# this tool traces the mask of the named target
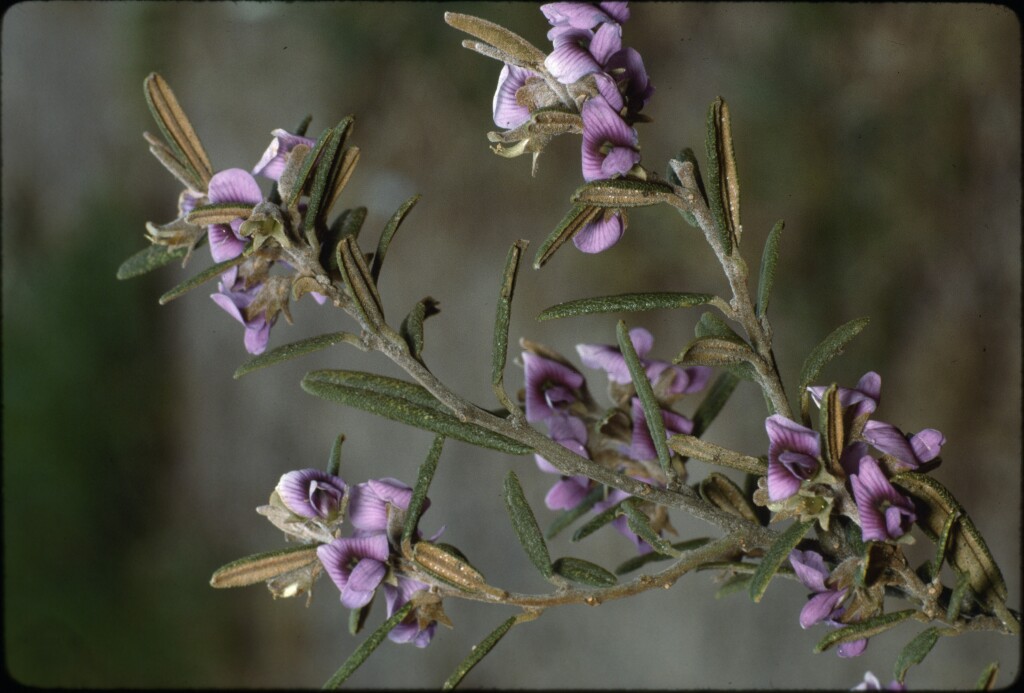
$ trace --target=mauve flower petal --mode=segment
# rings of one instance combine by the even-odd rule
[[[274,138],[261,158],[252,171],[252,175],[261,175],[276,182],[287,165],[287,156],[297,145],[302,144],[311,147],[315,144],[315,140],[302,136],[293,134],[281,129],[276,129],[271,132]]]
[[[555,2],[541,5],[540,10],[551,25],[568,25],[578,29],[589,29],[600,23],[609,21],[610,17],[600,8],[588,2]]]
[[[545,496],[545,506],[551,510],[571,509],[580,504],[587,495],[589,483],[589,478],[578,476],[573,476],[561,480],[554,485]]]
[[[766,419],[766,429],[772,447],[799,452],[816,458],[820,453],[820,437],[818,433],[799,424],[779,414],[773,414]]]
[[[538,454],[535,454],[535,460],[538,467],[542,472],[561,475],[561,471],[547,460]]]
[[[586,101],[581,110],[583,122],[583,133],[581,149],[583,176],[588,181],[597,180],[603,178],[602,165],[606,156],[601,150],[605,144],[610,144],[612,148],[621,147],[636,149],[638,139],[636,133],[602,97],[595,97]],[[616,155],[618,161],[621,155]]]
[[[841,454],[840,461],[840,465],[848,476],[852,476],[858,472],[860,461],[863,457],[867,455],[867,444],[859,441],[847,445]]]
[[[522,356],[524,364],[526,387],[526,419],[531,423],[542,421],[554,413],[545,396],[545,390],[553,386],[562,386],[572,389],[578,389],[584,382],[582,375],[565,365],[529,352],[524,352]]]
[[[619,24],[615,23],[604,23],[595,31],[594,36],[589,45],[589,51],[599,65],[604,65],[610,56],[617,52],[622,48],[621,34],[621,28]]]
[[[316,469],[303,469],[283,474],[276,487],[276,491],[287,508],[297,515],[308,518],[325,518],[335,513],[339,507],[346,490],[346,485],[342,479]]]
[[[614,111],[619,112],[625,106],[625,102],[616,82],[611,76],[603,72],[594,73],[593,78],[600,94]]]
[[[581,251],[590,254],[596,254],[608,249],[617,243],[624,233],[621,215],[617,212],[609,216],[604,216],[586,225],[573,236],[573,243]]]
[[[648,460],[657,459],[657,452],[647,424],[645,414],[639,398],[633,397],[631,404],[633,423],[632,440],[629,454],[631,458],[638,460]],[[686,417],[667,410],[661,410],[664,426],[667,436],[682,433],[689,434],[693,428],[693,422]]]
[[[264,352],[268,344],[269,340],[270,325],[264,320],[259,320],[246,326],[244,337],[244,344],[247,352],[254,355],[258,355]]]
[[[850,478],[854,496],[861,522],[863,541],[873,540],[884,541],[897,538],[902,535],[912,522],[916,519],[912,503],[896,491],[882,472],[877,462],[871,456],[866,456],[861,459],[858,473]],[[880,507],[886,503],[889,507],[884,513]]]
[[[358,562],[351,572],[346,588],[342,591],[341,602],[346,608],[355,609],[360,608],[370,602],[376,589],[382,581],[386,573],[387,569],[385,564],[369,558],[364,558]]]
[[[577,417],[562,413],[549,418],[547,422],[550,437],[564,446],[579,454],[579,449],[587,440],[587,431],[586,424]],[[572,445],[568,443],[576,443],[577,445]]]
[[[210,244],[211,255],[215,262],[222,262],[236,257],[244,251],[247,241],[241,240],[227,224],[213,224],[208,227],[208,236]]]
[[[908,468],[916,468],[919,464],[910,443],[902,432],[890,424],[872,420],[865,423],[862,436],[872,445],[879,450],[895,457]]]
[[[525,83],[528,77],[534,74],[530,71],[513,65],[505,64],[500,74],[497,88],[492,101],[492,111],[495,124],[500,127],[510,129],[517,127],[527,121],[530,116],[529,109],[519,104],[516,99],[516,93]]]
[[[840,658],[851,658],[859,656],[865,651],[868,643],[868,639],[861,639],[859,640],[841,643],[837,647],[837,653]]]
[[[640,160],[640,154],[634,148],[618,146],[611,149],[605,156],[600,168],[602,178],[611,178],[628,173]]]
[[[372,479],[367,482],[368,487],[374,494],[385,502],[397,507],[403,510],[407,510],[413,494],[413,489],[397,479],[389,478]]]
[[[881,377],[877,372],[871,371],[864,374],[858,382],[855,388],[876,402],[880,401]]]
[[[203,193],[198,193],[186,188],[179,194],[178,203],[179,216],[185,216],[193,210],[205,196]]]
[[[622,70],[624,75],[618,79],[625,81],[625,96],[628,101],[629,111],[634,113],[640,111],[654,92],[654,88],[650,83],[641,55],[633,48],[628,47],[616,52],[607,59],[605,66],[607,71]]]
[[[631,343],[638,356],[642,358],[648,354],[653,347],[654,339],[653,335],[647,329],[640,327],[629,329],[629,335]]]
[[[830,575],[821,555],[813,550],[802,551],[794,549],[788,557],[797,577],[804,586],[816,593],[829,590],[825,585],[825,579]]]
[[[366,483],[354,485],[350,490],[350,496],[348,512],[351,525],[360,530],[374,532],[386,531],[388,523],[386,505],[384,501],[370,490]]]
[[[607,0],[609,1],[599,2],[598,5],[610,18],[617,22],[622,23],[626,22],[630,17],[629,5],[627,1],[617,1]]]
[[[801,480],[811,478],[819,465],[817,459],[799,452],[785,450],[780,452],[777,456],[777,459],[792,475]]]
[[[790,497],[799,491],[801,480],[792,475],[781,463],[777,463],[773,464],[770,459],[767,474],[767,487],[770,501],[780,501]]]
[[[353,559],[370,559],[382,563],[387,560],[389,553],[389,548],[386,536],[383,533],[369,536],[350,538],[337,538],[329,544],[322,545],[317,548],[317,555],[326,572],[339,589],[344,593],[351,575]]]
[[[608,345],[590,344],[577,344],[576,349],[583,364],[590,368],[604,370],[612,382],[623,384],[631,382],[630,375],[623,356],[617,349]]]
[[[921,431],[910,438],[910,444],[917,459],[922,463],[930,461],[939,455],[942,447],[946,441],[945,436],[938,430],[929,428]]]
[[[544,64],[548,71],[561,83],[569,85],[574,83],[587,74],[601,71],[601,68],[589,50],[570,40],[557,46],[546,58]]]
[[[211,177],[208,188],[208,197],[211,204],[228,203],[242,203],[254,206],[262,201],[263,197],[259,185],[250,173],[242,169],[232,168],[216,173]]]
[[[233,301],[231,297],[224,293],[217,293],[210,296],[215,303],[240,323],[245,325],[245,320],[238,305]]]
[[[829,616],[845,594],[845,591],[824,591],[812,596],[801,610],[799,620],[801,627],[805,629],[824,620]]]

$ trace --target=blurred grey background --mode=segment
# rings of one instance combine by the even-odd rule
[[[543,48],[547,24],[534,5],[498,3],[28,3],[15,5],[3,15],[2,51],[5,662],[9,674],[27,685],[83,687],[319,687],[356,646],[333,584],[319,582],[311,609],[298,600],[273,602],[262,587],[215,592],[206,584],[213,569],[239,556],[281,546],[281,534],[255,512],[285,470],[323,465],[336,434],[346,433],[342,474],[351,484],[376,475],[413,480],[432,436],[309,397],[297,385],[304,371],[327,366],[397,373],[383,358],[342,347],[232,381],[231,373],[243,359],[242,330],[199,290],[163,308],[156,297],[188,275],[175,265],[125,283],[113,278],[120,261],[144,246],[143,223],[172,219],[179,185],[149,155],[140,133],[156,130],[143,102],[142,81],[151,70],[166,76],[201,135],[216,169],[253,166],[269,141],[269,132],[312,114],[314,133],[352,112],[362,159],[340,205],[370,207],[364,234],[371,239],[404,198],[424,194],[393,244],[380,286],[395,319],[426,294],[440,300],[443,313],[427,322],[427,362],[458,391],[489,408],[490,328],[499,275],[510,241],[527,237],[535,249],[562,216],[580,180],[578,142],[565,137],[548,148],[532,180],[527,159],[503,160],[487,151],[491,99],[500,65],[459,47],[462,36],[441,21],[444,10],[469,12],[505,24]],[[747,262],[756,269],[762,240],[777,218],[787,220],[772,312],[779,362],[792,392],[803,357],[835,325],[865,314],[873,322],[822,377],[849,385],[872,368],[884,376],[881,417],[910,431],[938,427],[949,439],[936,477],[955,491],[987,539],[1008,580],[1012,604],[1020,605],[1021,372],[1020,28],[1009,9],[978,4],[635,4],[623,40],[640,51],[657,90],[646,111],[656,122],[639,126],[645,165],[660,172],[683,145],[702,151],[705,108],[719,94],[730,103],[740,169]],[[515,630],[464,682],[479,688],[850,688],[870,669],[887,682],[898,650],[924,626],[910,625],[881,636],[855,661],[810,653],[824,628],[801,631],[796,619],[807,592],[788,580],[773,586],[759,605],[738,594],[716,601],[714,575],[695,573],[666,590],[596,608],[566,607]],[[703,240],[666,208],[636,210],[622,243],[598,257],[565,248],[543,271],[523,270],[511,330],[572,355],[577,342],[614,342],[615,315],[536,323],[539,309],[571,298],[637,290],[726,290]],[[546,525],[541,499],[553,478],[535,471],[533,462],[448,442],[423,527],[440,527],[495,583],[524,592],[546,588],[518,549],[500,501],[501,478],[515,467]],[[446,606],[457,630],[441,630],[426,651],[386,643],[349,682],[354,687],[436,687],[476,641],[512,612],[454,601]],[[964,688],[995,658],[1005,684],[1019,672],[1019,642],[981,633],[943,642],[907,680],[916,688]],[[744,384],[707,437],[755,455],[766,449],[761,396]],[[655,357],[672,358],[691,335],[697,311],[626,316],[655,332]],[[276,324],[270,346],[353,325],[307,299],[294,306],[296,325]],[[615,566],[632,553],[624,539],[609,531],[578,545],[557,538],[551,549]],[[703,536],[713,528],[674,516],[682,536]],[[209,264],[204,248],[188,274]]]

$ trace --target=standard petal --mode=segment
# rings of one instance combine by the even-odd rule
[[[572,84],[589,73],[602,71],[600,66],[588,49],[572,41],[568,41],[557,46],[546,58],[544,64],[548,71],[560,82],[567,85]]]
[[[326,518],[336,513],[345,494],[346,486],[343,480],[316,469],[304,469],[283,474],[275,489],[287,508],[297,515],[308,518]]]
[[[245,319],[239,307],[236,303],[230,296],[224,293],[217,293],[210,296],[213,301],[226,312],[241,324],[245,325]]]
[[[586,425],[580,418],[562,413],[551,417],[547,421],[550,438],[577,452],[579,448],[566,444],[574,442],[578,444],[585,444],[587,440],[587,430]]]
[[[390,504],[403,510],[407,510],[413,494],[412,489],[400,481],[391,477],[379,479],[372,479],[367,482],[369,488],[377,497]]]
[[[865,425],[863,431],[864,438],[877,449],[898,459],[906,468],[916,468],[919,464],[911,445],[903,433],[894,426],[880,421],[870,420]]]
[[[604,72],[593,73],[593,78],[598,89],[600,96],[605,99],[611,108],[617,112],[621,111],[625,104],[623,97],[616,82],[611,76]]]
[[[787,450],[799,452],[816,458],[820,453],[820,437],[818,433],[799,424],[779,414],[773,414],[766,419],[766,429],[772,446]]]
[[[529,352],[524,352],[522,356],[524,364],[526,387],[526,419],[532,423],[541,421],[556,413],[551,407],[544,392],[552,386],[562,386],[574,391],[583,385],[583,375],[565,365]]]
[[[946,441],[945,436],[939,431],[935,429],[925,429],[910,437],[910,444],[917,459],[922,463],[930,461],[939,455],[942,447]]]
[[[263,198],[259,185],[253,176],[243,169],[233,168],[221,171],[213,175],[210,180],[208,190],[208,197],[211,204],[227,203],[231,202],[255,205],[261,202]]]
[[[624,82],[624,91],[629,113],[638,113],[650,98],[654,91],[654,87],[650,83],[649,78],[640,55],[635,49],[627,47],[616,52],[608,58],[605,64],[606,71],[610,72],[621,70],[620,81]]]
[[[589,50],[595,61],[600,65],[604,65],[613,54],[617,52],[622,48],[621,31],[621,26],[616,23],[604,23],[595,31],[594,36],[589,45]]]
[[[567,25],[580,29],[591,29],[600,23],[609,21],[611,17],[600,8],[588,2],[555,2],[541,5],[540,9],[551,25]],[[621,8],[616,7],[618,3],[612,3],[613,9],[621,13]]]

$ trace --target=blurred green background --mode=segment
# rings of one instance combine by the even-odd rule
[[[342,348],[233,381],[230,374],[245,357],[241,329],[198,291],[161,309],[155,299],[187,274],[173,266],[129,283],[113,279],[120,261],[143,246],[144,222],[172,219],[179,185],[150,157],[140,132],[156,130],[144,105],[141,81],[152,70],[167,77],[219,168],[253,166],[275,127],[289,128],[311,112],[314,132],[353,112],[362,159],[341,205],[368,205],[367,234],[373,234],[408,195],[424,194],[392,247],[380,287],[392,317],[432,294],[444,312],[427,323],[427,362],[460,392],[489,407],[490,327],[501,264],[514,237],[539,243],[561,217],[579,180],[578,142],[565,137],[551,145],[532,180],[527,159],[503,160],[487,151],[491,99],[500,65],[460,48],[461,35],[442,22],[443,10],[470,12],[504,24],[543,47],[546,23],[533,5],[500,3],[27,3],[6,10],[2,32],[4,632],[6,670],[20,683],[50,687],[318,687],[355,647],[334,587],[322,580],[309,610],[298,600],[273,602],[261,587],[217,593],[206,585],[212,570],[236,557],[282,545],[279,532],[254,513],[285,470],[324,464],[335,435],[347,433],[342,473],[352,484],[375,475],[413,479],[432,437],[303,395],[297,383],[307,369],[336,366],[397,374],[383,359]],[[909,430],[938,427],[949,439],[937,477],[954,490],[985,535],[1020,605],[1021,372],[1020,28],[1015,14],[991,4],[635,4],[623,40],[640,51],[657,90],[646,112],[656,121],[639,127],[645,165],[660,172],[683,145],[702,150],[705,108],[719,94],[730,103],[741,179],[746,258],[756,268],[760,245],[775,219],[787,220],[772,311],[778,359],[792,390],[803,356],[834,326],[864,314],[873,322],[823,376],[847,385],[872,368],[884,376],[882,418]],[[856,661],[810,653],[822,630],[801,631],[796,619],[807,593],[794,583],[780,583],[756,606],[738,594],[715,602],[713,575],[698,573],[672,590],[591,609],[565,607],[515,631],[465,682],[474,687],[604,688],[851,687],[870,669],[887,682],[896,653],[920,626],[879,636]],[[631,213],[628,234],[612,251],[593,257],[565,248],[544,270],[521,275],[511,331],[572,354],[576,342],[614,342],[614,315],[537,324],[539,309],[570,298],[638,290],[726,290],[701,237],[665,208]],[[533,470],[533,462],[448,443],[423,526],[440,527],[494,582],[526,592],[545,588],[517,549],[499,498],[503,474],[514,466],[537,507],[552,479]],[[448,604],[456,631],[441,630],[427,651],[387,643],[350,681],[356,687],[434,686],[507,612],[472,604]],[[907,682],[917,688],[966,688],[990,660],[1000,659],[1002,684],[1018,675],[1019,643],[996,635],[973,635],[941,643]],[[761,396],[744,385],[707,437],[757,455],[765,448]],[[293,307],[297,324],[275,326],[271,346],[352,325],[306,300]],[[698,313],[633,315],[656,334],[655,356],[670,359],[689,338]],[[552,549],[614,565],[631,554],[626,543],[612,532],[576,546],[559,537]],[[684,536],[702,536],[710,528],[680,517],[673,520]],[[202,249],[190,271],[209,263]]]

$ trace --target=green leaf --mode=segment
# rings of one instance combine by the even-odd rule
[[[617,324],[617,341],[631,376],[634,387],[641,403],[647,425],[662,469],[671,480],[675,477],[675,472],[671,465],[671,454],[666,442],[667,437],[661,408],[655,396],[644,366],[641,362],[634,348],[625,322],[620,320]]]
[[[386,225],[380,236],[370,269],[370,273],[375,283],[378,281],[383,262],[392,240],[399,227],[407,215],[420,199],[421,195],[415,194],[399,206]]]
[[[489,431],[473,424],[462,422],[420,385],[368,373],[339,370],[321,370],[308,373],[303,379],[301,385],[304,390],[321,398],[361,409],[393,420],[476,445],[518,455],[532,452],[532,448],[506,437]]]
[[[819,653],[841,643],[872,637],[889,630],[917,613],[914,608],[877,616],[831,631],[817,643],[813,651]]]
[[[766,314],[774,283],[778,254],[778,247],[784,225],[784,221],[780,220],[775,223],[766,240],[762,256],[759,274],[756,311],[759,318]]]
[[[549,540],[553,538],[564,529],[591,510],[596,503],[604,498],[606,489],[603,485],[598,484],[591,489],[581,502],[571,509],[565,510],[558,514],[545,533],[545,538]]]
[[[604,509],[575,531],[571,539],[573,542],[577,542],[588,536],[613,521],[620,513],[621,506],[625,501],[625,499],[605,509]]]
[[[189,291],[200,286],[211,279],[218,277],[226,270],[234,266],[241,264],[247,257],[243,254],[236,257],[216,264],[210,267],[189,279],[179,284],[162,295],[159,299],[159,304],[164,305],[173,300],[183,295]]]
[[[339,125],[332,129],[323,146],[323,151],[320,159],[316,167],[312,185],[310,189],[307,210],[304,218],[303,233],[308,243],[315,249],[319,249],[319,242],[316,236],[316,224],[323,219],[327,211],[326,203],[331,193],[330,187],[332,171],[337,161],[344,135],[343,131],[338,129],[347,121],[343,120]],[[345,120],[351,121],[351,117]]]
[[[701,497],[718,508],[742,518],[756,525],[761,523],[751,503],[735,483],[723,475],[716,472],[712,472],[700,482],[699,491]]]
[[[975,689],[985,691],[993,690],[999,669],[999,665],[998,661],[994,661],[987,665],[976,683]]]
[[[741,344],[746,343],[724,320],[715,314],[710,312],[703,313],[695,326],[695,336],[699,338],[704,337],[714,337],[729,340]]]
[[[675,360],[675,363],[687,365],[714,366],[727,366],[748,363],[756,357],[748,345],[737,343],[733,340],[716,337],[698,337],[691,341],[683,350]]]
[[[537,317],[539,321],[599,313],[622,312],[634,312],[658,309],[673,309],[691,307],[708,303],[715,297],[711,294],[668,292],[645,292],[641,293],[629,293],[610,296],[588,298],[565,302],[544,309]]]
[[[956,571],[956,582],[949,597],[948,601],[946,617],[947,621],[954,622],[959,618],[961,610],[965,603],[972,599],[970,584],[970,577],[965,573]]]
[[[385,323],[381,298],[369,272],[364,256],[353,236],[343,236],[339,242],[336,251],[338,268],[344,283],[355,303],[365,329],[372,331],[379,330]]]
[[[373,600],[371,596],[371,601],[362,607],[357,609],[350,610],[349,615],[349,633],[354,636],[358,634],[363,628],[372,606]]]
[[[626,178],[597,180],[586,183],[575,191],[571,199],[574,204],[612,208],[622,208],[646,206],[662,203],[678,206],[679,202],[672,188],[664,183]]]
[[[898,656],[894,666],[894,678],[903,684],[907,670],[912,666],[920,663],[931,651],[941,634],[941,629],[937,627],[931,627],[920,633],[905,646]]]
[[[223,566],[214,572],[209,584],[215,588],[227,588],[252,585],[305,566],[317,560],[316,545],[307,544],[280,550],[260,553],[238,559]]]
[[[654,530],[647,515],[637,506],[641,501],[632,497],[625,500],[621,506],[623,513],[626,517],[629,529],[646,542],[657,552],[677,558],[683,554],[675,549]]]
[[[323,689],[339,689],[344,682],[373,652],[384,640],[389,632],[394,628],[412,611],[414,605],[411,601],[406,603],[400,608],[363,642],[324,685]]]
[[[542,71],[546,54],[522,37],[499,25],[474,16],[450,12],[445,12],[444,16],[445,22],[451,26],[493,46],[509,58],[506,62],[537,71]]]
[[[403,321],[399,330],[400,335],[406,343],[412,356],[422,363],[422,353],[424,346],[424,323],[426,319],[440,312],[438,301],[429,296],[422,299],[416,304]]]
[[[752,579],[752,575],[746,575],[741,574],[733,576],[725,581],[715,594],[715,598],[719,599],[734,593],[745,591],[749,591],[749,586]]]
[[[334,476],[340,476],[341,458],[342,446],[347,437],[343,433],[338,435],[333,445],[331,450],[327,467],[327,473]]]
[[[795,522],[780,535],[765,554],[754,575],[750,587],[750,595],[754,602],[760,602],[772,579],[782,565],[788,558],[790,553],[799,543],[815,522],[811,520],[806,522]]]
[[[617,583],[617,576],[600,566],[588,561],[573,557],[563,557],[556,560],[553,565],[554,572],[574,582],[599,587],[608,587]]]
[[[1004,579],[984,540],[962,506],[944,486],[930,475],[914,472],[903,472],[892,477],[891,482],[909,492],[914,500],[917,513],[917,523],[929,538],[937,542],[945,531],[949,541],[945,556],[954,569],[969,576],[970,587],[984,605],[994,608],[997,603],[1005,603],[1008,593]],[[951,531],[946,532],[946,523],[950,514],[956,514],[960,516]]]
[[[845,345],[857,335],[869,322],[869,318],[863,317],[851,321],[837,328],[815,347],[805,361],[801,369],[799,390],[802,398],[807,397],[806,389],[818,376],[822,368],[837,355],[841,354]]]
[[[442,690],[451,690],[455,688],[472,668],[490,652],[504,636],[519,620],[516,615],[506,620],[480,642],[472,648],[471,653],[458,666],[455,670],[443,684]]]
[[[699,437],[707,430],[711,423],[718,415],[729,399],[740,379],[740,378],[731,372],[727,371],[719,375],[708,390],[692,418],[693,424],[692,436]]]
[[[189,174],[195,178],[193,189],[197,191],[205,191],[212,176],[212,167],[205,151],[195,131],[169,86],[162,76],[154,72],[147,76],[144,82],[144,91],[147,103],[152,114],[164,136],[179,161],[186,166]]]
[[[732,167],[734,181],[735,163],[732,157],[732,146],[727,107],[719,96],[711,105],[708,112],[706,146],[708,176],[706,182],[708,201],[719,237],[721,243],[726,255],[731,255],[734,243],[737,239],[729,204],[731,187],[729,172]],[[738,186],[736,190],[738,203]]]
[[[535,257],[533,265],[534,269],[539,269],[552,257],[555,252],[585,226],[596,219],[602,212],[601,208],[594,206],[576,205],[569,211],[540,247]]]
[[[122,280],[137,277],[166,265],[175,260],[184,258],[189,250],[183,246],[169,250],[167,246],[152,244],[131,256],[120,265],[116,274],[117,279]]]
[[[511,412],[519,410],[517,406],[505,392],[503,383],[508,347],[508,332],[511,310],[511,305],[514,295],[516,277],[521,256],[527,247],[528,241],[520,239],[511,246],[506,260],[499,297],[497,304],[492,347],[492,388],[498,401]]]
[[[443,435],[436,436],[426,459],[420,466],[413,494],[407,509],[401,536],[401,544],[403,551],[412,544],[412,540],[416,537],[418,522],[424,510],[427,500],[427,494],[438,463],[444,440]]]
[[[759,458],[748,456],[686,434],[678,434],[671,437],[668,441],[668,446],[681,455],[698,459],[705,462],[735,469],[759,476],[765,475],[767,465]]]
[[[616,574],[621,575],[638,569],[652,562],[656,562],[668,560],[674,556],[653,551],[645,554],[638,554],[620,564],[615,570]],[[707,538],[699,538],[671,544],[672,548],[678,552],[682,553],[708,544],[711,540]]]
[[[531,561],[546,578],[552,577],[552,568],[549,552],[535,516],[526,499],[517,476],[514,471],[510,470],[504,479],[504,501],[517,537]]]
[[[367,207],[358,207],[343,210],[329,227],[322,239],[319,257],[322,266],[333,274],[339,272],[337,260],[336,249],[339,242],[344,236],[351,236],[357,239],[367,215]]]
[[[322,152],[326,144],[333,134],[333,128],[327,128],[321,134],[305,157],[302,167],[296,179],[294,187],[289,197],[286,201],[286,206],[293,209],[297,207],[300,198],[303,191],[307,188],[310,175],[312,174]]]
[[[347,332],[337,332],[309,338],[278,347],[255,357],[242,364],[235,372],[233,376],[236,379],[259,369],[342,343],[348,343],[366,350],[358,336]]]

